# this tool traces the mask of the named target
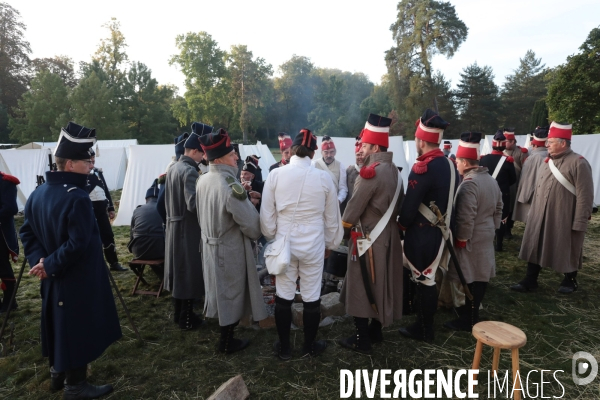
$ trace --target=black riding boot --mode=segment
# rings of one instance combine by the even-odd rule
[[[479,322],[479,307],[484,296],[487,285],[487,282],[474,282],[468,285],[470,291],[473,297],[473,302],[467,296],[465,299],[465,305],[456,309],[459,315],[457,319],[444,323],[444,326],[453,330],[471,332],[474,325]]]
[[[502,225],[500,228],[495,231],[496,236],[495,239],[496,239],[495,246],[495,251],[500,252],[504,251],[503,250],[503,240],[504,236],[505,226]]]
[[[118,257],[116,251],[116,247],[114,243],[112,243],[105,247],[103,249],[106,259],[109,264],[111,270],[118,272],[126,271],[128,269],[121,265],[118,261]]]
[[[416,290],[416,286],[415,282],[411,279],[412,275],[411,270],[403,267],[403,304],[402,315],[409,315],[415,312],[415,308],[414,299]]]
[[[185,299],[181,301],[181,311],[178,323],[179,323],[179,327],[183,330],[192,330],[200,327],[204,325],[205,321],[193,312],[193,299]]]
[[[55,370],[53,366],[50,368],[51,384],[51,390],[54,391],[58,391],[63,389],[65,385],[65,380],[66,376],[65,372],[59,372]]]
[[[541,266],[533,263],[528,263],[527,267],[526,276],[523,280],[516,284],[511,286],[510,289],[515,291],[522,292],[528,292],[537,289],[538,285],[537,279],[541,270]]]
[[[578,284],[576,278],[577,274],[577,270],[573,272],[567,273],[564,274],[564,278],[559,287],[558,292],[562,294],[570,294],[577,290],[578,288]]]
[[[184,302],[180,299],[173,298],[174,311],[173,318],[174,323],[178,324],[180,320],[182,308],[182,303]]]
[[[513,237],[512,230],[513,226],[514,228],[514,222],[512,219],[512,211],[509,215],[508,220],[507,218],[506,229],[505,234],[506,238],[510,239]]]
[[[338,340],[339,344],[344,347],[365,354],[371,354],[371,340],[369,336],[369,318],[364,318],[354,317],[354,322],[356,329],[356,335],[351,336],[347,338]]]
[[[12,297],[15,290],[16,284],[16,280],[9,280],[7,279],[2,281],[3,291],[3,300],[0,307],[0,314],[4,313],[4,312],[8,311],[11,297]],[[12,310],[16,310],[18,307],[15,297],[15,299],[13,302]]]
[[[275,344],[275,350],[279,358],[283,360],[289,360],[291,356],[290,333],[292,318],[291,306],[294,300],[286,300],[276,296],[275,299],[275,319],[279,340]]]
[[[398,330],[404,336],[417,340],[421,340],[430,343],[434,341],[434,331],[433,327],[434,315],[437,309],[437,305],[438,297],[436,285],[428,286],[418,283],[416,289],[416,303],[417,321],[413,324],[407,327],[403,327]]]
[[[105,395],[113,391],[112,385],[95,386],[88,383],[86,379],[87,365],[82,367],[66,371],[66,381],[63,399],[95,399]]]
[[[378,343],[383,342],[382,325],[380,321],[376,319],[372,318],[369,327],[369,337],[371,341],[371,343]]]
[[[239,321],[233,324],[225,326],[221,326],[221,335],[218,348],[220,352],[224,353],[229,354],[242,350],[249,345],[249,340],[245,339],[238,339],[234,338],[234,328],[238,325]]]
[[[319,327],[321,314],[320,309],[320,299],[312,302],[303,302],[303,313],[304,335],[304,344],[302,352],[302,356],[307,355],[316,356],[322,353],[327,346],[326,340],[316,340],[317,332]]]

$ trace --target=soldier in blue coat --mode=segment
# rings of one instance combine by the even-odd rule
[[[399,219],[400,228],[405,230],[404,252],[410,268],[412,282],[416,282],[416,295],[415,310],[417,314],[417,321],[411,326],[400,328],[400,333],[408,337],[429,342],[433,341],[433,321],[437,306],[437,290],[435,284],[435,275],[445,249],[441,230],[420,212],[419,208],[421,204],[428,207],[433,200],[443,214],[451,215],[452,207],[448,202],[455,192],[459,182],[458,173],[453,161],[446,157],[439,147],[443,136],[443,131],[449,124],[433,111],[427,109],[421,119],[417,121],[417,129],[415,135],[415,142],[419,156],[416,160],[409,175],[407,188]],[[451,178],[454,174],[454,187],[451,188]]]
[[[480,166],[488,168],[488,172],[497,182],[501,190],[503,203],[502,222],[500,228],[496,230],[496,236],[495,251],[503,251],[503,239],[507,228],[507,224],[510,212],[510,205],[511,201],[510,192],[510,186],[517,182],[517,177],[513,157],[507,156],[503,153],[506,147],[506,138],[501,130],[498,130],[494,136],[492,142],[492,152],[480,158]]]
[[[25,206],[25,220],[20,232],[26,258],[32,267],[29,274],[37,276],[41,281],[42,310],[41,315],[42,354],[49,358],[53,389],[58,390],[65,386],[64,399],[86,399],[97,398],[112,391],[112,385],[94,386],[86,381],[87,364],[100,357],[107,347],[122,336],[115,304],[102,251],[102,245],[90,198],[86,190],[88,175],[92,167],[89,150],[95,142],[95,130],[79,126],[71,122],[61,131],[55,154],[58,171],[46,173],[46,182],[32,193]]]
[[[14,215],[18,213],[18,208],[16,200],[17,194],[17,186],[20,182],[16,177],[0,172],[0,231],[2,235],[0,239],[0,286],[3,292],[3,302],[0,302],[0,315],[8,310],[10,299],[14,291],[16,281],[12,267],[11,261],[16,262],[18,257],[19,249],[14,222]],[[17,304],[15,300],[12,309],[17,309]]]

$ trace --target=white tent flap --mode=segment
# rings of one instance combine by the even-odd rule
[[[126,153],[124,148],[117,147],[103,148],[96,157],[95,168],[101,168],[109,190],[114,190],[123,188],[127,163]]]

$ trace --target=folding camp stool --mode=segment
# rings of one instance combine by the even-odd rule
[[[159,297],[163,288],[164,279],[162,275],[160,277],[159,275],[160,283],[158,291],[139,290],[138,287],[141,281],[142,282],[147,285],[149,285],[143,276],[146,266],[151,266],[152,269],[158,268],[160,270],[164,271],[164,259],[152,260],[148,260],[134,259],[129,262],[130,269],[134,272],[137,277],[136,281],[133,288],[131,295],[137,294],[146,295],[151,295]]]

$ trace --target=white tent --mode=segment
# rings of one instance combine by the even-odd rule
[[[0,169],[4,172],[17,177],[21,182],[18,186],[17,199],[19,210],[22,211],[29,196],[37,186],[37,175],[45,176],[45,172],[49,170],[48,149],[29,149],[16,151],[12,149],[10,150],[0,150]]]
[[[388,150],[393,153],[393,161],[398,167],[402,167],[402,171],[401,175],[403,180],[405,191],[408,179],[409,168],[405,154],[403,138],[399,136],[393,136],[389,138],[389,146]],[[347,167],[355,163],[355,155],[354,151],[356,140],[355,138],[345,137],[331,137],[337,150],[335,158]],[[320,150],[316,150],[315,159],[321,158]],[[319,148],[320,148],[322,137],[317,137]]]
[[[95,168],[101,168],[109,190],[114,190],[123,188],[127,164],[127,160],[125,148],[119,147],[109,147],[102,150],[96,157]]]
[[[413,165],[416,160],[417,157],[416,144],[414,140],[409,140],[404,142],[405,157],[406,157],[407,164],[409,169],[412,168]]]
[[[98,140],[95,147],[102,151],[102,149],[115,148],[125,148],[127,153],[127,158],[129,158],[129,146],[138,145],[137,139],[124,139],[122,140]],[[19,149],[24,149],[31,145],[34,147],[43,147],[51,149],[53,153],[58,142],[33,142],[28,145],[23,146]]]
[[[571,146],[573,151],[581,155],[591,164],[594,188],[594,203],[600,204],[600,134],[590,134],[588,135],[573,135],[572,137]]]
[[[145,202],[145,193],[155,179],[164,172],[167,166],[172,160],[174,153],[174,148],[171,143],[170,145],[136,145],[130,146],[130,156],[126,173],[117,216],[113,224],[115,226],[130,225],[133,211],[137,206]]]
[[[239,149],[242,161],[249,155],[256,155],[260,157],[259,164],[262,171],[262,176],[263,180],[266,180],[269,172],[269,167],[277,161],[266,144],[262,144],[259,140],[256,145],[244,145],[240,144]]]

